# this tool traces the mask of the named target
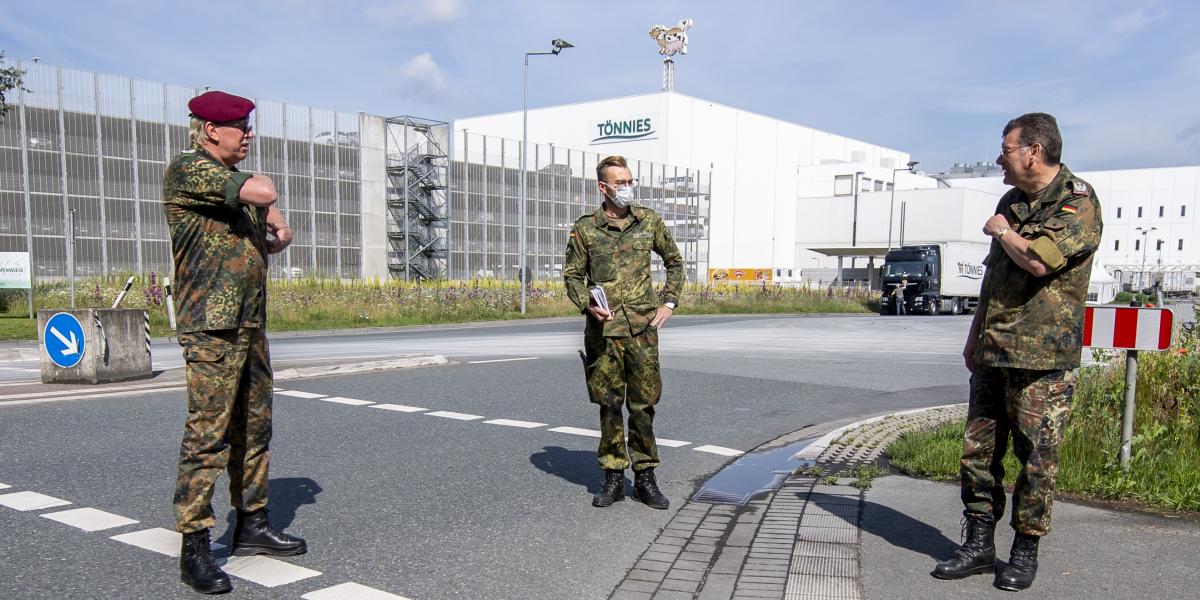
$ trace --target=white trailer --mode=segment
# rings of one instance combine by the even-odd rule
[[[908,281],[903,296],[907,313],[920,314],[936,314],[943,313],[958,314],[975,310],[985,270],[984,262],[991,244],[985,242],[941,242],[932,244],[904,246],[888,253],[882,268],[882,291],[881,314],[896,314],[899,299],[894,291],[903,279]]]

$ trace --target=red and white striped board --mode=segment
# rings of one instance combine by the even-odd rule
[[[1087,306],[1085,314],[1083,346],[1101,348],[1147,350],[1166,350],[1171,346],[1173,327],[1173,314],[1169,309],[1101,306]]]

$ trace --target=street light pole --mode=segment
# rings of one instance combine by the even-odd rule
[[[561,39],[555,39],[551,42],[552,50],[548,52],[527,52],[524,56],[523,91],[523,106],[522,110],[523,124],[522,144],[520,154],[519,240],[519,255],[518,278],[520,285],[520,314],[526,314],[527,290],[526,272],[527,268],[526,251],[526,236],[527,166],[528,134],[528,75],[529,57],[535,55],[558,55],[563,49],[575,46]]]
[[[1154,227],[1144,228],[1139,226],[1135,228],[1143,235],[1142,245],[1143,253],[1143,258],[1140,277],[1139,278],[1140,287],[1144,289],[1147,278],[1146,267],[1147,236],[1151,232],[1156,230],[1158,228]]]
[[[888,242],[888,251],[892,250],[892,241],[895,189],[896,173],[901,170],[906,170],[911,172],[913,168],[920,162],[918,161],[908,161],[906,168],[897,168],[893,169],[892,177],[891,194],[889,205],[889,219]]]

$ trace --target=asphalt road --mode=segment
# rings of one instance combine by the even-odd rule
[[[274,359],[313,361],[419,353],[446,354],[455,364],[278,383],[272,451],[272,521],[309,540],[309,554],[284,560],[283,578],[291,564],[321,573],[271,588],[237,578],[232,598],[294,598],[349,581],[415,600],[460,598],[605,599],[681,502],[729,460],[729,450],[745,451],[810,424],[909,408],[965,401],[966,375],[959,353],[970,317],[679,317],[661,335],[665,393],[655,422],[658,437],[687,444],[661,448],[660,482],[675,506],[660,512],[630,501],[602,510],[589,506],[601,474],[595,462],[596,439],[576,430],[598,429],[597,411],[586,401],[578,357],[582,323],[575,320],[324,336],[278,337],[271,342]],[[0,389],[0,483],[13,486],[0,492],[32,491],[72,502],[69,506],[22,512],[0,505],[0,598],[195,598],[180,582],[174,559],[109,537],[173,524],[170,507],[178,443],[185,415],[183,391],[5,406]],[[39,515],[88,506],[140,522],[89,533]],[[218,542],[228,542],[228,494],[220,489],[214,504],[222,520],[213,533]],[[370,402],[360,405],[297,397],[292,392]],[[395,411],[396,405],[427,409],[414,412]]]

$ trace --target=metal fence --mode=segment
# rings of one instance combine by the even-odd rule
[[[12,62],[24,72],[24,89],[10,96],[11,110],[0,126],[0,251],[30,251],[35,277],[67,276],[68,217],[73,215],[75,275],[85,276],[124,272],[171,271],[170,243],[161,205],[162,178],[168,160],[189,145],[187,101],[204,90],[20,61]],[[253,125],[257,134],[249,157],[238,168],[270,175],[280,192],[279,205],[296,235],[290,248],[272,260],[272,276],[316,275],[352,278],[361,276],[362,237],[359,116],[257,99]]]
[[[449,271],[451,278],[489,277],[516,279],[519,267],[520,141],[459,131],[453,141],[450,194]],[[527,263],[534,279],[560,279],[569,231],[575,220],[601,205],[594,167],[606,154],[561,148],[550,144],[530,144],[526,185]],[[631,159],[629,165],[637,184],[637,203],[655,210],[669,227],[684,257],[689,281],[701,281],[707,272],[708,258],[711,172]],[[663,277],[661,262],[656,255],[652,261],[656,278]]]

